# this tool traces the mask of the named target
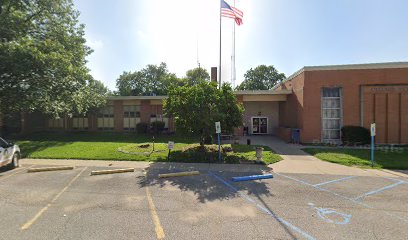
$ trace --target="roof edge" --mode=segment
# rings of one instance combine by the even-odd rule
[[[371,69],[381,69],[402,68],[408,68],[408,62],[386,62],[382,63],[375,63],[355,64],[333,65],[311,66],[305,66],[294,73],[280,83],[276,85],[271,89],[274,90],[280,86],[284,83],[291,80],[296,77],[302,73],[306,71],[320,71],[341,70],[350,70]]]

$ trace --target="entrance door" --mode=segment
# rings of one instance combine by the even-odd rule
[[[268,118],[264,117],[252,117],[252,134],[267,134],[268,132]]]

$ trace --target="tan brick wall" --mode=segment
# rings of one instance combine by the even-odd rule
[[[276,130],[276,129],[279,125],[279,103],[277,102],[244,102],[244,106],[245,110],[244,115],[244,125],[248,127],[249,127],[249,133],[251,133],[251,117],[255,117],[260,116],[269,118],[268,119],[268,134],[274,134]]]

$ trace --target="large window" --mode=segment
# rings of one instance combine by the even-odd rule
[[[97,124],[98,130],[113,130],[114,128],[114,119],[113,106],[110,106],[103,108],[99,111],[97,120]]]
[[[49,119],[48,122],[48,127],[51,129],[63,129],[64,127],[64,119],[62,118],[55,118],[53,119]]]
[[[163,109],[162,105],[152,105],[151,107],[151,111],[150,122],[159,121],[164,122],[165,124],[164,129],[168,129],[169,122],[169,118],[163,114]]]
[[[73,129],[76,130],[87,130],[88,128],[88,116],[80,115],[74,115],[73,118]]]
[[[140,122],[140,106],[138,105],[126,105],[128,106],[124,106],[124,126],[123,124],[124,130],[131,131],[135,131],[136,129],[136,124]]]
[[[322,142],[336,142],[340,141],[341,136],[342,118],[342,101],[341,88],[322,88],[322,97],[321,101],[322,105],[322,115],[321,113],[322,121]]]

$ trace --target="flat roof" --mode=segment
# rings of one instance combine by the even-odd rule
[[[292,90],[245,90],[241,91],[234,91],[235,96],[236,95],[287,95],[292,93]],[[161,96],[112,96],[108,97],[108,100],[160,100],[168,98],[168,96],[164,95]]]
[[[319,71],[340,70],[351,70],[372,69],[381,69],[402,68],[408,68],[408,62],[387,62],[383,63],[376,63],[356,64],[334,65],[312,66],[306,66],[297,71],[288,77],[280,83],[272,88],[275,89],[285,82],[290,80],[294,78],[300,74],[306,71]]]
[[[283,95],[281,94],[285,95],[292,94],[292,90],[243,90],[241,91],[234,91],[234,94],[237,95]]]
[[[169,96],[112,96],[108,97],[108,100],[158,100],[165,99]]]

